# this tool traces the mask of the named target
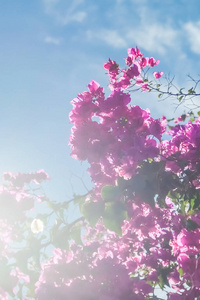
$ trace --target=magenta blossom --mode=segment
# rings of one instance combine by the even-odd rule
[[[165,73],[161,72],[153,72],[153,76],[157,79],[158,79]]]

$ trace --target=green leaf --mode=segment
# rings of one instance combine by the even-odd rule
[[[116,233],[120,236],[122,235],[122,231],[120,223],[117,220],[104,217],[103,220],[103,222],[106,228],[110,230],[115,232]]]
[[[200,116],[200,111],[197,112],[198,116]]]
[[[158,277],[159,281],[158,283],[161,289],[163,290],[164,288],[164,281],[162,276],[161,273]]]
[[[162,93],[161,92],[158,96],[158,98],[161,98],[162,97]]]
[[[105,212],[104,216],[106,215],[108,217],[112,218],[114,217],[119,219],[124,218],[125,206],[123,203],[116,201],[111,201],[113,202],[109,202],[105,203]]]
[[[126,180],[122,177],[118,177],[117,181],[116,182],[117,188],[118,186],[120,190],[124,190],[127,186],[128,180]]]
[[[181,100],[185,97],[183,95],[178,98],[179,102],[181,102]]]
[[[21,271],[25,273],[28,272],[27,262],[28,260],[31,256],[32,255],[30,249],[28,248],[24,248],[26,249],[23,249],[15,253],[15,258],[17,266],[19,267]]]
[[[55,224],[51,231],[51,238],[52,244],[56,247],[64,249],[67,249],[68,247],[68,242],[70,238],[70,235],[68,226],[61,227],[60,224]]]
[[[188,92],[189,95],[194,94],[195,94],[195,89],[194,91],[193,87],[189,89]]]
[[[115,200],[117,197],[121,195],[121,192],[118,186],[115,186],[107,185],[103,187],[101,191],[101,196],[103,200],[107,202]]]
[[[170,269],[168,268],[164,268],[159,270],[159,275],[158,277],[159,281],[158,283],[161,289],[162,289],[162,291],[165,286],[166,284],[169,287],[170,286],[169,283],[167,276],[170,272]]]
[[[103,222],[107,229],[108,229],[115,232],[119,235],[123,234],[122,233],[121,227],[123,222],[127,217],[127,212],[125,209],[125,205],[120,202],[106,202],[105,205],[105,211],[103,217]]]
[[[193,198],[191,199],[190,200],[190,205],[189,209],[188,214],[191,214],[189,215],[193,214],[195,202],[195,199]]]
[[[193,118],[195,117],[191,117],[190,120],[192,122],[194,122],[195,119]]]
[[[186,222],[186,228],[188,231],[197,229],[198,227],[199,229],[199,225],[197,223],[190,219],[189,218]]]
[[[73,201],[74,205],[81,204],[83,204],[86,198],[86,196],[74,195]]]
[[[81,206],[80,210],[83,215],[93,228],[95,226],[99,219],[103,214],[104,210],[104,203],[100,201],[98,202],[91,201],[87,201]]]
[[[178,270],[180,277],[184,276],[183,275],[183,270],[184,269],[180,268]]]
[[[180,206],[180,211],[184,216],[185,212],[186,205],[184,201],[181,201]]]
[[[71,237],[75,242],[77,244],[82,244],[81,233],[81,224],[79,223],[77,224],[76,224],[71,228],[70,233]]]

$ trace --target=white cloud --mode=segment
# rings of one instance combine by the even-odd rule
[[[59,17],[60,22],[64,25],[66,25],[71,22],[74,21],[81,23],[86,17],[87,15],[85,11],[78,11],[78,12],[70,14],[70,12],[69,12],[64,15]]]
[[[160,54],[164,54],[165,53],[167,48],[172,47],[173,47],[177,44],[178,36],[178,31],[177,31],[169,26],[158,23],[155,23],[150,25],[148,24],[143,24],[142,26],[138,26],[137,29],[132,29],[128,31],[127,30],[126,38],[129,43],[135,44],[139,47],[141,47],[146,50],[156,52]]]
[[[200,21],[198,22],[194,22],[196,23],[190,22],[186,23],[183,28],[184,28],[185,32],[186,32],[186,36],[189,41],[191,49],[194,53],[199,54],[200,54]]]
[[[70,23],[71,22],[81,22],[87,17],[87,13],[83,10],[79,10],[80,5],[84,3],[84,0],[72,0],[70,5],[68,1],[64,0],[43,0],[44,5],[45,9],[45,12],[53,17],[58,23],[62,25],[66,25]]]
[[[45,41],[45,43],[53,44],[56,45],[60,45],[61,41],[61,39],[60,38],[56,38],[49,36],[47,36],[44,41]]]
[[[181,53],[182,52],[181,47],[181,29],[175,26],[171,19],[164,16],[162,19],[160,11],[153,8],[154,6],[147,0],[116,0],[115,5],[107,12],[106,17],[113,20],[111,29],[113,29],[117,32],[119,37],[123,40],[123,45],[128,45],[128,47],[133,47],[137,46],[143,48],[145,51],[157,53],[162,55],[165,54],[171,50]],[[113,41],[109,43],[114,45]]]
[[[102,29],[98,31],[94,31],[90,30],[87,31],[87,36],[89,40],[99,40],[104,42],[108,45],[114,48],[120,48],[135,47],[136,45],[150,52],[150,51],[161,54],[165,54],[168,48],[171,48],[175,46],[178,47],[178,38],[179,32],[167,25],[163,25],[159,23],[155,23],[150,25],[146,24],[137,27],[137,29],[132,29],[123,27],[116,30]]]
[[[89,40],[93,40],[94,39],[102,41],[111,46],[115,48],[125,48],[127,47],[127,43],[125,39],[120,35],[118,31],[114,30],[102,29],[103,30],[96,31],[94,32],[90,30],[87,31],[87,36]]]
[[[173,27],[173,25],[169,19],[161,19],[157,11],[152,9],[152,7],[147,0],[116,0],[112,8],[106,12],[105,17],[113,20],[111,28],[97,28],[97,30],[91,29],[87,32],[88,38],[91,40],[99,40],[114,48],[118,48],[135,47],[136,45],[146,51],[155,53],[163,55],[170,51],[174,51],[179,52],[179,57],[182,53],[181,46],[181,30]]]

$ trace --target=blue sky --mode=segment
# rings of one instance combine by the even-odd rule
[[[70,101],[80,92],[84,91],[89,81],[93,79],[97,81],[103,86],[107,86],[107,79],[102,66],[109,57],[116,60],[122,64],[127,52],[127,48],[138,46],[146,56],[153,56],[162,62],[156,69],[176,76],[176,83],[181,87],[189,84],[185,75],[190,74],[197,78],[200,67],[200,2],[196,0],[138,0],[104,0],[99,1],[85,0],[22,0],[12,1],[0,0],[0,133],[0,167],[1,173],[8,171],[15,172],[29,172],[44,168],[51,178],[51,182],[45,186],[46,192],[56,200],[64,200],[70,197],[73,191],[82,193],[86,192],[81,182],[72,173],[81,177],[89,185],[86,170],[87,165],[72,160],[68,146],[68,141],[70,130],[68,115],[71,109]],[[155,94],[133,94],[133,103],[140,104],[144,108],[149,107],[153,115],[157,117],[163,114],[171,115],[175,109],[170,101],[159,103]]]

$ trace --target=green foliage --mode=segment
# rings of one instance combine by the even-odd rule
[[[70,235],[71,239],[75,241],[76,244],[80,244],[80,245],[82,244],[82,240],[81,235],[82,225],[80,223],[76,223],[71,229],[70,231]]]
[[[183,270],[184,269],[180,268],[178,270],[180,277],[184,276],[183,275]]]
[[[68,226],[61,224],[63,223],[58,221],[53,227],[51,231],[51,243],[56,247],[64,249],[68,249],[70,235]]]
[[[121,197],[121,192],[118,186],[105,185],[102,189],[101,192],[101,196],[103,200],[107,202],[111,201],[116,200],[117,197],[118,199],[120,195]]]
[[[181,102],[184,97],[183,95],[179,97],[178,98],[179,102]]]
[[[189,95],[193,95],[196,94],[196,93],[193,87],[189,89],[188,92]]]
[[[112,201],[114,202],[106,202],[105,205],[105,209],[103,217],[103,222],[106,227],[110,230],[115,232],[119,235],[123,234],[122,233],[121,227],[123,223],[123,222],[127,217],[127,212],[125,208],[125,205],[120,202],[116,201]]]
[[[161,289],[163,290],[165,286],[166,286],[170,287],[169,282],[167,277],[170,273],[171,272],[171,268],[169,267],[167,268],[160,268],[158,273],[159,273],[158,277],[159,281],[158,283]]]
[[[95,226],[99,219],[103,214],[104,210],[104,203],[100,201],[99,202],[95,202],[91,200],[89,201],[87,201],[81,205],[80,210],[83,215],[88,222],[93,228]]]

